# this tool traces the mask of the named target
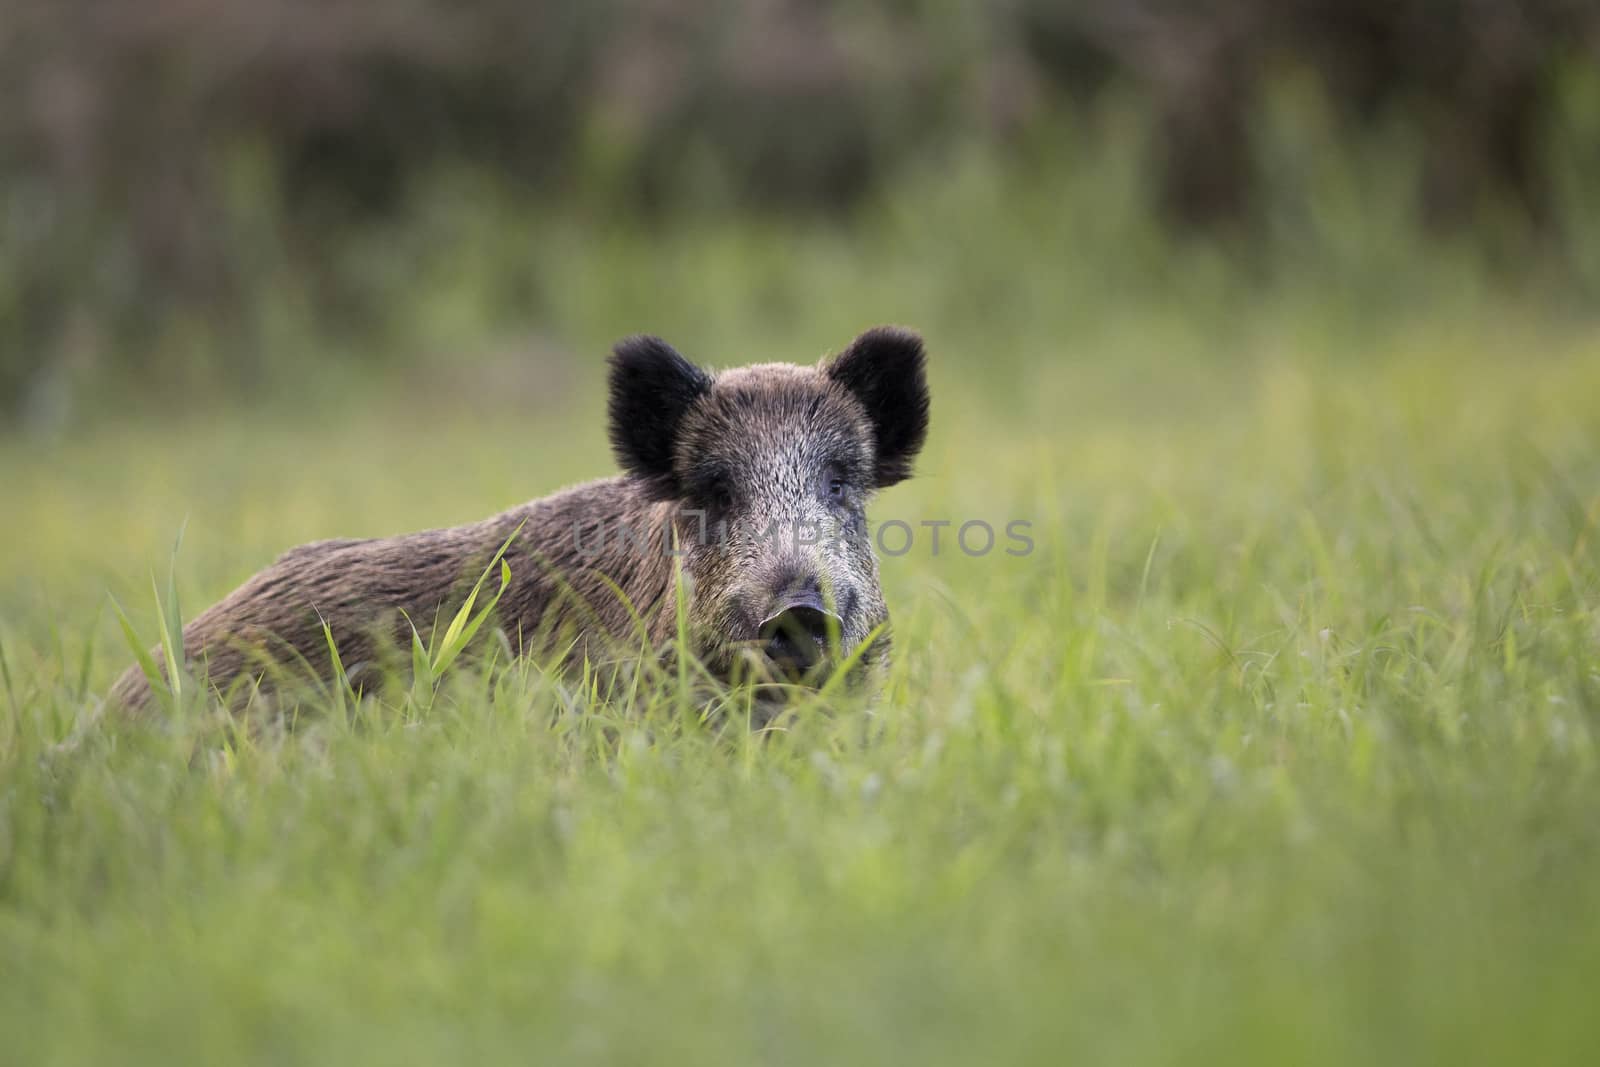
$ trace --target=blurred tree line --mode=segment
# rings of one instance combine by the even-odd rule
[[[1179,232],[1245,234],[1271,181],[1252,148],[1253,118],[1285,72],[1317,80],[1349,136],[1399,123],[1419,154],[1419,223],[1445,229],[1472,225],[1487,206],[1533,232],[1549,226],[1552,184],[1543,143],[1562,72],[1600,61],[1600,5],[1590,0],[1103,0],[961,3],[956,0],[695,2],[680,0],[3,0],[0,28],[0,176],[5,238],[0,249],[0,411],[13,412],[23,393],[90,330],[136,373],[147,341],[173,316],[224,322],[258,277],[250,262],[265,238],[309,272],[326,269],[345,233],[404,212],[413,183],[442,166],[482,169],[535,199],[598,198],[645,224],[695,196],[709,176],[729,204],[758,213],[842,212],[931,147],[976,135],[997,146],[1046,115],[1092,111],[1111,93],[1141,100],[1149,147],[1148,202]]]

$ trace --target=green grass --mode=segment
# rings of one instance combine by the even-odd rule
[[[882,697],[806,716],[765,738],[710,729],[663,692],[610,704],[530,667],[493,679],[447,670],[429,704],[346,706],[343,693],[289,734],[230,731],[195,713],[155,730],[89,720],[99,693],[129,660],[108,591],[152,644],[163,626],[148,588],[183,528],[174,586],[186,611],[208,604],[293,543],[462,522],[608,469],[597,358],[552,363],[535,391],[495,390],[468,361],[449,390],[370,381],[289,412],[170,408],[165,418],[94,423],[56,441],[0,441],[6,520],[0,527],[0,1060],[23,1063],[132,1061],[906,1063],[1589,1063],[1600,1042],[1600,580],[1600,343],[1584,322],[1491,287],[1444,256],[1354,285],[1250,281],[1185,252],[1159,286],[1065,255],[1039,195],[1008,200],[1016,230],[948,248],[907,219],[863,223],[865,238],[707,226],[704,240],[665,235],[653,271],[634,248],[554,244],[571,269],[554,333],[585,351],[604,334],[653,326],[705,359],[810,358],[878,318],[924,325],[934,357],[934,430],[917,479],[882,495],[875,518],[1031,521],[1034,552],[969,559],[948,545],[883,561],[899,654]],[[446,339],[477,318],[442,288],[431,320]],[[980,174],[923,200],[994,204]]]

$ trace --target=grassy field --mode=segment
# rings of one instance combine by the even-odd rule
[[[1445,263],[1404,287],[1329,278],[1261,289],[1184,259],[1178,295],[1135,299],[1118,274],[1058,254],[1090,230],[1030,232],[1026,196],[1005,249],[943,247],[911,217],[873,222],[868,255],[823,234],[756,261],[738,235],[660,248],[654,278],[627,247],[550,246],[570,272],[556,334],[588,355],[509,381],[495,358],[319,389],[295,410],[185,407],[0,443],[6,518],[0,526],[0,1061],[17,1062],[1313,1063],[1592,1063],[1600,1035],[1600,341],[1590,324],[1477,288]],[[308,716],[292,734],[230,735],[197,716],[151,731],[89,721],[99,693],[130,657],[111,616],[108,590],[155,639],[151,571],[163,580],[179,528],[176,587],[191,614],[296,542],[462,522],[612,468],[604,443],[599,352],[607,335],[653,327],[710,363],[814,356],[882,318],[924,327],[934,363],[934,429],[917,479],[882,495],[875,519],[1030,521],[1034,551],[972,558],[925,540],[883,566],[900,655],[878,699],[806,709],[780,734],[716,733],[670,697],[608,705],[535,670],[451,677],[429,713],[380,705]],[[473,286],[470,263],[428,314],[446,339]],[[602,273],[615,284],[599,300],[580,281]]]

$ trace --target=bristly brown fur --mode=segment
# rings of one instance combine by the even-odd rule
[[[261,669],[263,659],[286,665],[303,661],[325,678],[330,661],[322,626],[327,622],[347,670],[356,681],[408,646],[413,623],[426,640],[437,619],[449,617],[485,564],[520,524],[522,529],[505,554],[513,579],[497,609],[498,621],[519,652],[533,652],[575,638],[596,646],[601,638],[624,642],[634,638],[633,616],[604,580],[608,578],[626,591],[641,618],[658,623],[648,635],[656,643],[671,632],[659,619],[671,582],[671,558],[664,549],[673,505],[654,501],[629,478],[615,477],[581,485],[473,524],[381,539],[322,541],[295,548],[184,627],[184,652],[198,672],[220,688]],[[147,702],[151,693],[137,666],[124,673],[111,692],[113,702],[136,710]],[[596,535],[600,525],[631,520],[635,541]]]

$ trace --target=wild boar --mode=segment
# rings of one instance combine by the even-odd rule
[[[930,410],[922,340],[910,330],[882,326],[863,333],[840,354],[815,366],[765,363],[712,373],[693,364],[658,337],[634,336],[615,345],[609,367],[609,435],[622,474],[575,486],[468,525],[376,539],[319,541],[291,550],[183,628],[184,655],[191,671],[236,704],[239,692],[277,685],[279,663],[328,681],[333,668],[322,626],[329,626],[349,675],[356,680],[410,645],[413,625],[425,639],[438,620],[448,618],[500,546],[513,578],[497,606],[495,623],[518,653],[597,659],[650,647],[665,652],[677,634],[680,573],[692,651],[714,676],[728,680],[815,682],[846,656],[867,672],[882,667],[889,645],[885,604],[865,511],[875,491],[907,479],[926,436]],[[136,665],[114,684],[111,702],[136,711],[150,703],[151,689]]]

